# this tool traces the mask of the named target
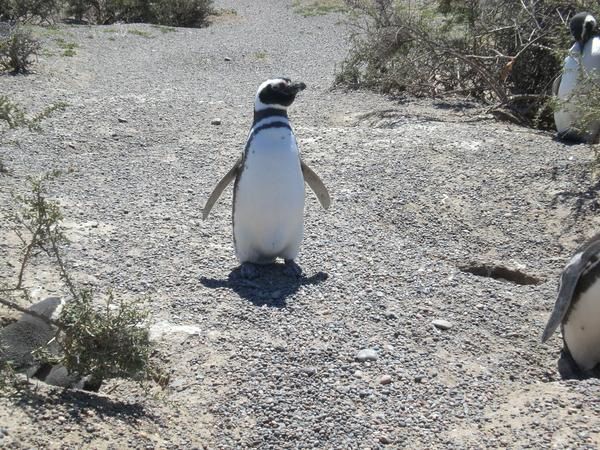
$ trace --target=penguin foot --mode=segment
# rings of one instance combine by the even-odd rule
[[[586,377],[572,357],[568,349],[564,348],[561,351],[560,357],[557,364],[559,373],[563,380],[574,379],[582,379]]]
[[[287,275],[291,277],[300,277],[302,274],[302,270],[300,266],[292,260],[291,259],[287,259],[283,261],[285,262],[284,273]]]
[[[259,271],[257,267],[253,264],[248,262],[245,262],[241,265],[240,270],[240,274],[242,278],[249,280],[257,278],[259,275]]]

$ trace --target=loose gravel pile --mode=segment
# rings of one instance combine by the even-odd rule
[[[599,380],[561,382],[555,368],[561,344],[558,334],[543,346],[539,339],[554,300],[559,274],[574,248],[598,229],[597,196],[593,181],[597,162],[589,146],[566,146],[545,133],[491,120],[479,105],[452,100],[395,102],[371,93],[331,90],[335,67],[345,57],[347,29],[340,14],[304,17],[286,0],[222,0],[216,6],[237,11],[218,17],[209,28],[169,30],[148,25],[66,26],[42,32],[47,53],[40,57],[33,75],[0,77],[0,91],[34,112],[60,100],[69,104],[44,122],[41,134],[20,130],[4,133],[0,156],[13,174],[0,178],[0,273],[8,279],[19,259],[16,237],[8,229],[14,194],[26,192],[26,176],[53,169],[74,170],[51,184],[49,189],[62,206],[71,243],[65,250],[74,278],[101,293],[110,287],[118,297],[146,297],[153,318],[160,359],[172,379],[166,391],[158,394],[124,380],[110,381],[96,394],[46,387],[0,399],[0,447],[13,448],[252,448],[597,448],[600,444]],[[333,206],[325,212],[307,189],[306,230],[299,261],[305,275],[298,281],[284,274],[282,265],[266,267],[252,284],[237,281],[231,229],[231,189],[214,208],[208,221],[201,221],[201,209],[210,191],[240,154],[251,122],[253,95],[261,80],[281,74],[309,85],[289,111],[305,160],[318,172],[332,194]],[[41,261],[33,266],[26,281],[38,297],[63,292],[57,274]],[[74,57],[61,56],[58,38],[78,44]]]

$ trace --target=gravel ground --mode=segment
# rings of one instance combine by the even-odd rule
[[[0,76],[0,91],[34,112],[61,100],[69,106],[46,120],[39,135],[22,129],[3,134],[0,156],[13,173],[0,179],[0,237],[1,275],[12,277],[19,253],[7,219],[14,207],[10,192],[25,192],[27,175],[54,169],[74,169],[49,187],[63,209],[71,243],[65,250],[75,279],[103,294],[110,286],[118,297],[147,297],[161,359],[172,380],[166,391],[145,390],[125,380],[109,381],[98,394],[39,387],[0,400],[0,447],[13,448],[200,448],[553,448],[597,448],[600,444],[599,380],[561,382],[555,368],[561,343],[558,334],[544,346],[538,341],[553,304],[559,273],[575,247],[598,228],[595,154],[587,145],[567,146],[553,140],[552,135],[490,120],[481,106],[456,100],[398,102],[370,93],[331,90],[335,67],[345,57],[347,29],[337,14],[304,18],[287,0],[221,0],[218,7],[236,9],[204,29],[163,30],[147,25],[61,26],[56,30],[40,30],[47,50],[30,76]],[[231,235],[231,188],[215,207],[208,222],[201,221],[201,209],[210,191],[240,153],[251,121],[253,97],[258,83],[277,74],[308,83],[289,113],[306,161],[319,173],[333,196],[332,209],[323,212],[313,194],[307,190],[306,233],[299,260],[305,276],[297,281],[285,276],[281,265],[264,268],[254,286],[240,285],[230,277],[237,267]],[[26,278],[38,298],[63,291],[57,275],[41,260]],[[503,279],[477,276],[483,266],[509,268]],[[56,39],[77,43],[76,56],[64,57]]]

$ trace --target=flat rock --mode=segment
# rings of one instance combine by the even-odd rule
[[[360,362],[373,361],[377,360],[378,356],[377,352],[373,349],[367,348],[368,349],[363,349],[358,352],[355,358],[356,360]]]
[[[379,382],[380,384],[385,385],[390,384],[392,381],[392,379],[390,375],[384,375],[380,377]]]
[[[152,341],[157,341],[163,339],[166,335],[181,334],[187,336],[200,334],[201,330],[198,326],[192,325],[176,325],[166,321],[162,321],[154,324],[150,327],[149,334],[149,339]]]
[[[447,330],[451,328],[452,328],[453,324],[451,322],[441,319],[437,319],[432,321],[432,324],[437,328],[441,330]]]

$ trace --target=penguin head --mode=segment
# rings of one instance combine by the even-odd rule
[[[260,85],[257,91],[255,101],[255,111],[259,111],[264,109],[271,108],[286,110],[294,101],[297,93],[305,89],[307,84],[300,82],[293,82],[287,78],[276,78],[267,80]]]
[[[570,22],[570,30],[575,40],[580,44],[581,50],[587,41],[594,35],[597,25],[596,19],[588,12],[582,12],[574,15]]]

